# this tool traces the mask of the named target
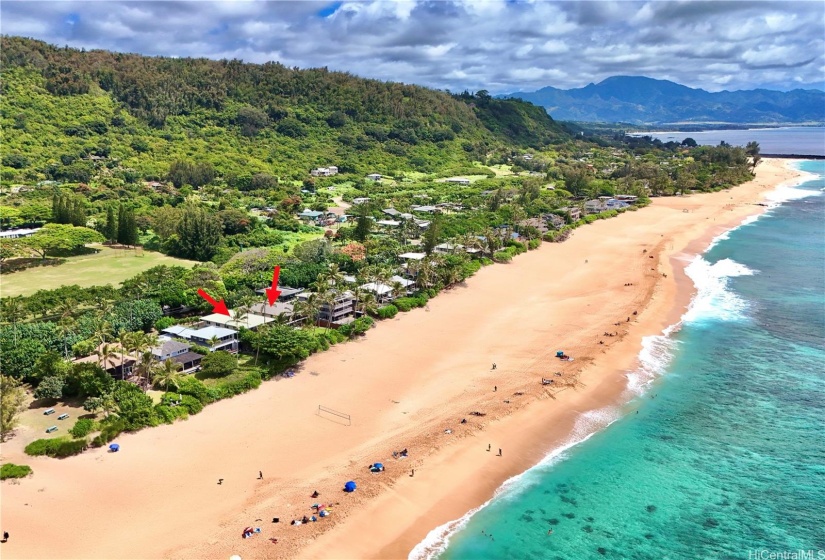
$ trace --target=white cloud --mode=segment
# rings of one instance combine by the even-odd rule
[[[3,33],[35,37],[55,44],[169,56],[239,57],[256,63],[275,59],[288,66],[325,66],[369,77],[457,90],[482,88],[497,92],[537,89],[544,86],[577,87],[617,74],[641,75],[677,81],[693,87],[738,89],[762,86],[784,87],[825,82],[825,5],[820,2],[781,3],[764,2],[622,1],[562,2],[510,0],[373,0],[177,2],[77,1],[44,2],[33,0],[0,3]]]

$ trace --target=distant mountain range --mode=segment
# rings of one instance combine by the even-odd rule
[[[501,96],[519,98],[544,107],[555,120],[599,122],[620,122],[641,125],[684,124],[825,124],[825,92],[814,89],[800,89],[784,92],[761,89],[749,90],[712,92],[687,87],[670,81],[630,76],[613,76],[599,83],[568,90],[546,87],[534,92],[518,92]]]

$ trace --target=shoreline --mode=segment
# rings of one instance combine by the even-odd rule
[[[245,558],[402,558],[436,526],[458,518],[489,499],[504,481],[534,466],[569,433],[582,412],[616,402],[626,386],[625,372],[636,365],[642,338],[675,323],[690,300],[692,285],[683,270],[694,243],[704,236],[705,243],[748,216],[767,210],[753,198],[804,175],[774,160],[763,160],[754,181],[724,192],[658,200],[648,208],[582,227],[564,244],[544,244],[506,266],[488,267],[459,287],[432,300],[429,307],[383,323],[365,338],[308,358],[298,379],[269,382],[254,392],[214,404],[190,420],[120,437],[122,452],[114,456],[98,450],[62,461],[16,456],[4,446],[2,459],[30,464],[36,476],[17,485],[3,483],[3,518],[14,519],[13,539],[2,550],[10,557],[54,557],[57,541],[64,556],[91,558],[203,558],[239,554]],[[311,514],[308,505],[321,500],[336,503],[332,516],[308,527],[289,527],[288,519]],[[352,427],[341,426],[315,415],[318,403],[353,414]],[[571,385],[550,397],[537,381],[560,369],[559,382]],[[620,336],[597,342],[610,323],[639,310],[637,319],[619,326]],[[241,541],[240,530],[247,525],[263,527],[264,536]],[[574,363],[553,361],[554,350],[563,348],[578,359]],[[384,460],[388,472],[370,476],[365,465]],[[350,478],[359,482],[356,494],[343,494],[339,488]],[[393,461],[390,451],[410,448],[409,461]],[[488,445],[505,448],[502,458],[486,451]],[[615,259],[624,259],[628,270],[616,271]],[[479,420],[467,414],[482,409],[488,417]],[[89,531],[94,523],[106,523],[107,531]],[[321,492],[320,500],[308,498],[314,488]],[[273,515],[282,518],[279,526],[267,522]],[[488,371],[492,361],[499,362],[498,372]],[[281,540],[276,546],[265,539],[271,535]],[[227,478],[223,486],[214,485],[218,476]],[[486,321],[477,321],[482,305]],[[255,481],[259,468],[267,478]]]
[[[550,415],[541,418],[538,425],[562,419],[563,424],[548,436],[547,449],[539,460],[525,468],[497,480],[498,484],[484,484],[484,490],[476,492],[476,499],[468,501],[473,505],[457,516],[438,524],[424,520],[422,515],[412,526],[399,530],[393,540],[380,547],[373,546],[347,548],[335,553],[333,557],[390,558],[433,558],[437,549],[440,553],[443,537],[456,533],[477,512],[506,490],[507,486],[544,462],[553,460],[559,455],[576,446],[623,417],[625,412],[583,435],[572,436],[571,432],[577,421],[588,413],[612,409],[619,410],[626,408],[635,396],[627,396],[628,390],[625,384],[619,391],[614,385],[612,393],[600,383],[597,394],[594,389],[594,407],[583,411],[577,411],[574,417],[561,418]],[[706,252],[717,238],[739,227],[750,217],[765,214],[771,207],[751,204],[750,211],[744,214],[735,211],[736,216],[719,224],[715,224],[699,237],[692,240],[680,251],[671,250],[665,261],[659,263],[659,270],[668,275],[669,281],[660,280],[658,287],[661,291],[651,296],[644,309],[643,314],[665,309],[670,301],[670,310],[652,323],[662,327],[622,342],[636,347],[634,356],[628,357],[626,349],[621,349],[618,364],[612,365],[594,364],[588,368],[592,378],[600,371],[614,370],[607,375],[615,379],[625,377],[626,373],[637,367],[642,340],[649,336],[661,336],[666,329],[679,329],[682,318],[696,294],[696,287],[685,271],[694,258]],[[779,188],[796,186],[815,176],[791,167],[799,159],[773,158],[781,166],[794,172],[796,176],[761,189],[757,192],[763,201],[766,194]],[[327,533],[302,551],[301,557],[314,558],[328,558],[325,553],[342,535],[333,535],[335,531],[353,530],[344,523],[341,527]],[[390,503],[377,503],[359,517],[358,522],[370,523],[371,539],[375,540],[376,520],[383,526]],[[457,494],[439,502],[450,511],[458,511],[453,504],[462,503]],[[431,527],[416,543],[409,533],[420,535],[422,526]],[[523,424],[523,418],[509,417],[512,424]],[[518,427],[501,425],[500,429],[508,433]],[[446,525],[450,527],[441,536],[433,535]],[[434,538],[438,539],[436,549],[426,543]],[[489,486],[496,486],[492,492],[486,491]],[[656,382],[654,378],[647,381],[646,385]],[[512,440],[513,432],[509,441],[522,442],[517,438]],[[620,348],[616,348],[610,352],[614,355]],[[487,496],[481,502],[478,496]],[[609,395],[603,400],[598,396]],[[414,550],[422,554],[414,556]],[[661,306],[651,311],[654,305]],[[518,411],[525,414],[529,411]]]

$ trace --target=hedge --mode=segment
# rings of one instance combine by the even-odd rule
[[[7,463],[0,466],[0,480],[19,478],[23,478],[32,474],[32,468],[26,465],[18,465],[11,463]]]
[[[251,390],[259,387],[262,382],[261,372],[256,369],[249,372],[242,377],[235,379],[228,380],[220,382],[215,389],[221,399],[228,398]]]
[[[533,250],[537,249],[540,245],[542,241],[541,239],[533,239],[528,241],[528,250]]]
[[[394,305],[399,311],[406,312],[410,311],[413,307],[424,307],[429,300],[428,296],[422,293],[416,296],[399,298],[394,301]]]
[[[390,304],[385,306],[378,309],[376,313],[379,319],[389,319],[394,318],[397,314],[399,310],[395,305]]]
[[[513,255],[507,250],[498,251],[493,254],[493,260],[498,263],[509,263],[512,259]]]
[[[69,433],[75,438],[84,438],[88,435],[94,430],[95,424],[93,420],[85,418],[79,418],[71,429]]]
[[[60,458],[75,455],[80,453],[88,447],[88,443],[85,439],[77,440],[71,440],[64,437],[56,438],[35,440],[25,447],[25,453],[34,456],[41,456],[43,455]]]
[[[101,421],[101,433],[92,440],[91,445],[94,447],[100,447],[107,444],[115,438],[121,433],[126,430],[126,421],[120,418],[111,416]]]

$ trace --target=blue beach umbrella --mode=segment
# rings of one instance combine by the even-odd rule
[[[383,468],[383,464],[381,463],[375,463],[374,466],[375,468],[379,469]]]
[[[344,490],[347,492],[352,492],[356,490],[356,483],[353,481],[348,481],[344,486]]]
[[[119,449],[119,444],[114,443],[109,446],[110,451],[115,452],[117,452]]]

